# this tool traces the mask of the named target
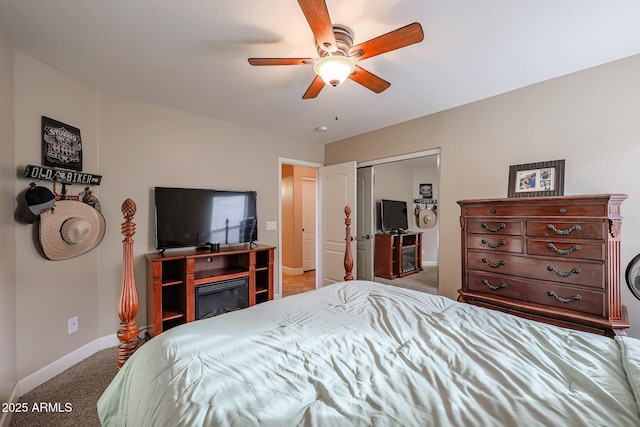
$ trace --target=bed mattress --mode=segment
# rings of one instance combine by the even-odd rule
[[[552,326],[416,291],[365,281],[351,281],[332,285],[310,292],[260,304],[250,308],[179,326],[161,334],[144,344],[124,365],[97,403],[102,426],[408,426],[640,426],[640,340],[626,337],[610,338]]]

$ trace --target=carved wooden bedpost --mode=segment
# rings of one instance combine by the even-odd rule
[[[351,212],[351,208],[347,205],[344,210],[345,214],[346,236],[346,244],[344,260],[345,273],[344,280],[347,281],[354,280],[354,277],[352,275],[353,263],[353,259],[351,249],[351,237],[350,232],[351,220],[350,216]]]
[[[139,330],[135,320],[138,309],[138,298],[135,281],[133,262],[133,241],[132,237],[135,233],[135,225],[133,218],[136,212],[136,204],[130,199],[126,199],[122,205],[122,211],[125,221],[121,227],[121,232],[125,237],[123,241],[123,264],[124,266],[122,283],[118,301],[118,312],[121,322],[121,327],[116,334],[121,343],[118,349],[118,369],[120,369],[126,361],[138,348],[138,342],[137,338]]]

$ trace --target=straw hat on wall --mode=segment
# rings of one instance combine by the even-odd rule
[[[100,212],[84,202],[69,200],[60,200],[56,202],[53,210],[42,212],[40,222],[40,239],[45,256],[52,260],[64,260],[81,255],[95,248],[103,239],[106,228],[106,221]]]
[[[419,228],[425,229],[429,229],[434,227],[436,223],[437,217],[435,212],[430,209],[426,208],[420,210],[417,214],[417,224]]]

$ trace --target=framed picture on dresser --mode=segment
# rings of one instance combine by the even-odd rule
[[[564,179],[565,159],[516,165],[510,166],[509,173],[509,183],[507,197],[511,198],[526,197],[558,196],[564,195]]]

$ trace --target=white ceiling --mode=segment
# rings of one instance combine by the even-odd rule
[[[391,83],[391,87],[379,95],[350,80],[335,88],[326,86],[316,99],[305,100],[301,98],[315,76],[311,65],[256,67],[248,65],[248,57],[317,57],[312,33],[296,0],[0,0],[0,16],[14,47],[98,90],[319,143],[334,141],[499,94],[528,85],[640,53],[640,0],[326,0],[332,23],[347,25],[354,31],[356,44],[416,21],[422,25],[426,37],[423,42],[358,62],[362,67]],[[314,130],[326,125],[326,133]]]

